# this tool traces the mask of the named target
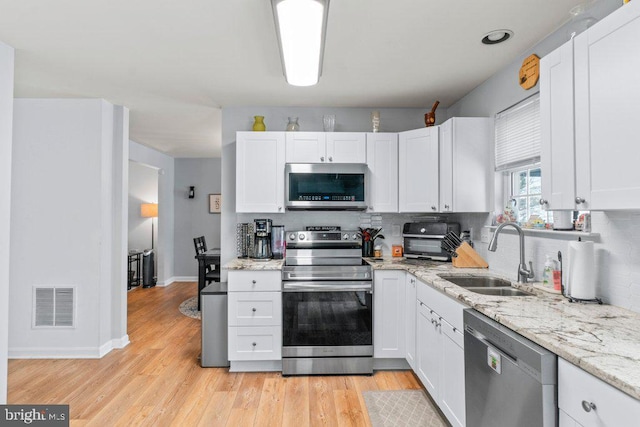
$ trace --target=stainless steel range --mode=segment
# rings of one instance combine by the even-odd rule
[[[373,301],[372,268],[362,261],[361,241],[356,231],[299,231],[287,233],[287,246],[283,278],[283,375],[336,374],[373,374],[373,331],[372,327]]]

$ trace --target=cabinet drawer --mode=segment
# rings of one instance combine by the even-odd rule
[[[447,336],[461,348],[464,348],[464,336],[462,330],[457,328],[453,326],[448,322],[443,319],[440,321],[441,325],[441,332]]]
[[[558,406],[572,418],[584,427],[595,426],[618,426],[629,425],[629,420],[640,420],[640,401],[637,400],[559,357],[558,362]],[[596,408],[587,412],[583,407],[583,400],[586,404],[593,403]]]
[[[281,271],[230,271],[228,275],[228,288],[229,292],[260,291],[281,291]]]
[[[230,292],[228,296],[228,326],[276,326],[281,325],[282,311],[282,300],[280,292]]]
[[[280,326],[272,326],[250,327],[238,326],[236,327],[229,327],[229,360],[233,361],[250,360],[281,360],[282,335]]]
[[[458,330],[463,331],[463,310],[466,308],[463,304],[459,303],[450,297],[435,289],[418,279],[417,284],[417,298],[435,311],[454,327]]]

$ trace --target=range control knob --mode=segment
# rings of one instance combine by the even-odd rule
[[[291,240],[295,240],[296,236],[294,233],[292,233],[289,235],[289,239]]]
[[[349,234],[347,233],[345,233],[342,238],[342,240],[348,240],[349,238]]]
[[[353,236],[351,236],[353,240],[355,240],[359,237],[358,236],[355,232],[354,234],[351,235]]]
[[[426,231],[426,229],[425,228],[421,228],[420,231],[420,233],[425,233]]]
[[[300,233],[298,237],[299,240],[304,240],[305,238],[305,234],[301,233]]]

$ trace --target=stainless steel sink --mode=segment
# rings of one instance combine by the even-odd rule
[[[514,288],[506,288],[467,288],[467,290],[480,294],[494,296],[533,296],[534,294],[527,292]]]
[[[439,275],[440,278],[444,279],[464,288],[488,288],[511,287],[511,282],[496,277],[486,276],[461,276]]]
[[[534,294],[511,287],[511,282],[500,278],[488,276],[466,276],[444,275],[439,275],[439,277],[451,282],[472,292],[485,295],[498,296],[532,296]]]

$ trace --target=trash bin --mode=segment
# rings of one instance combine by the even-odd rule
[[[213,282],[202,290],[200,294],[202,302],[201,311],[201,328],[202,334],[201,339],[202,343],[201,362],[202,367],[229,367],[228,354],[228,333],[227,328],[228,324],[227,315],[227,282]]]
[[[147,288],[152,287],[156,285],[156,278],[154,277],[155,267],[155,255],[153,250],[145,250],[143,253],[142,268],[143,272],[142,276],[143,288]]]

